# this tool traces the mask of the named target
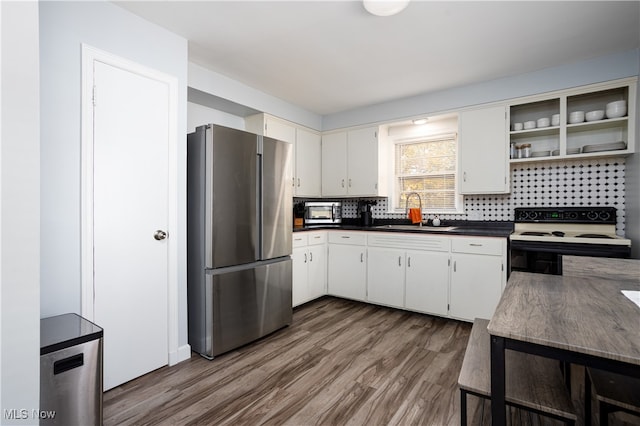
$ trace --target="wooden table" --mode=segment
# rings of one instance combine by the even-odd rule
[[[506,425],[505,400],[505,348],[525,352],[640,378],[640,308],[622,294],[620,290],[640,290],[640,278],[619,280],[594,276],[588,277],[547,275],[519,272],[513,272],[488,327],[491,338],[491,410],[493,425]]]

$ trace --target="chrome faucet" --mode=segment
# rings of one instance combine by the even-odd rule
[[[414,195],[418,197],[419,201],[419,205],[421,214],[422,214],[422,202],[419,193],[416,192],[412,192],[407,194],[405,208],[405,215],[408,215],[409,210],[408,205],[410,198]],[[422,226],[423,225],[422,221],[422,217],[421,220],[418,226]]]

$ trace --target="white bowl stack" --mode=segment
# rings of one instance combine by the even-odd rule
[[[601,120],[604,118],[605,112],[604,110],[594,110],[596,111],[591,111],[586,113],[585,115],[586,121],[590,122],[591,121],[596,121]]]
[[[614,118],[623,117],[626,115],[627,111],[626,101],[622,100],[623,101],[619,101],[611,102],[606,105],[606,114],[607,118]]]
[[[544,118],[542,118],[538,119],[536,123],[538,128],[542,128],[547,127],[550,125],[550,118],[546,117]]]
[[[569,114],[569,118],[568,121],[570,124],[583,123],[585,119],[585,115],[584,111],[574,111]]]

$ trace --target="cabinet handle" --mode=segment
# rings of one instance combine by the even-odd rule
[[[453,268],[454,272],[456,272],[456,269],[457,261],[454,261]]]
[[[401,256],[399,256],[398,259],[398,266],[401,267]]]
[[[410,261],[411,259],[409,256],[407,259],[407,267],[411,267]]]
[[[463,172],[463,180],[465,183],[467,179],[467,175],[466,172],[467,171]]]
[[[349,236],[341,236],[341,238],[345,239],[349,239],[351,237]]]
[[[292,187],[295,187],[295,177],[292,177]]]
[[[309,255],[309,262],[312,262],[313,261],[312,252],[310,252]]]
[[[305,253],[304,256],[304,263],[307,263],[307,253]]]
[[[364,260],[363,259],[363,255],[365,254],[361,253],[360,260],[362,264]]]
[[[316,239],[320,239],[322,237],[318,236],[315,236],[312,238]]]
[[[470,243],[470,246],[479,247],[480,247],[484,244],[476,243]]]
[[[345,186],[345,181],[343,178],[341,181],[341,187],[344,188]]]
[[[300,178],[298,178],[297,181],[297,186],[300,187]]]
[[[349,185],[348,185],[351,189],[352,185],[352,180],[350,177],[349,181]]]
[[[300,241],[303,239],[301,238],[294,238],[294,241]]]

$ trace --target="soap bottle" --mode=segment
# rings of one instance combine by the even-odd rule
[[[435,216],[433,220],[432,221],[432,225],[438,227],[436,226],[440,226],[440,220],[438,216]]]

